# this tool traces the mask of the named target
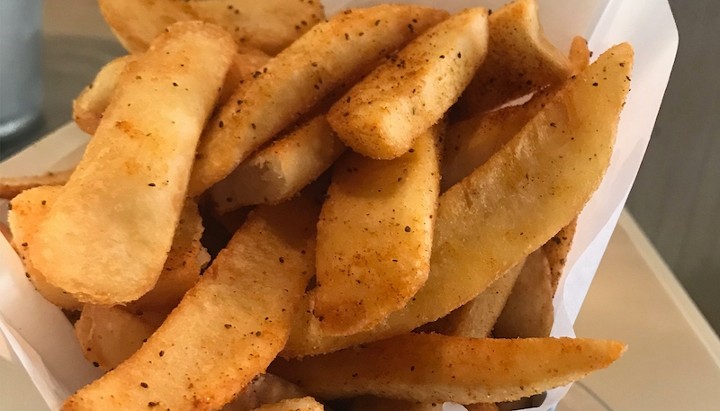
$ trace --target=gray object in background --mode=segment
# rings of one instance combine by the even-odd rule
[[[29,126],[38,118],[42,102],[41,56],[40,51],[42,4],[41,0],[1,0],[0,5],[0,139],[5,139]]]
[[[661,110],[641,168],[627,204],[630,211],[716,331],[720,332],[720,2],[713,0],[690,1],[670,0],[670,4],[678,26],[680,37],[678,54]]]

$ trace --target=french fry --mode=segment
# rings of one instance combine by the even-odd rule
[[[86,359],[106,371],[112,370],[136,352],[158,327],[146,321],[139,316],[130,313],[118,307],[106,307],[87,304],[83,308],[79,320],[74,324],[75,332]]]
[[[113,409],[145,409],[153,404],[161,409],[217,409],[227,403],[258,374],[262,373],[282,348],[287,338],[294,313],[313,272],[315,226],[319,209],[316,200],[307,195],[279,206],[256,209],[196,285],[187,294],[162,325],[134,355],[101,378],[80,390],[64,403],[62,410]]]
[[[442,119],[447,111],[459,97],[484,59],[487,51],[487,10],[481,7],[466,10],[449,18],[421,35],[398,53],[398,55],[379,67],[354,87],[332,107],[327,119],[342,141],[358,153],[377,159],[392,159],[404,154],[411,146],[415,138]]]
[[[482,338],[490,336],[492,330],[506,303],[521,270],[517,269],[511,269],[495,281],[479,295],[462,306],[454,310],[446,316],[434,322],[420,328],[425,332],[433,331],[444,335],[474,338]]]
[[[360,77],[373,67],[374,63],[389,53],[408,42],[421,32],[447,17],[447,12],[424,7],[405,5],[383,5],[346,12],[317,25],[255,73],[251,81],[247,81],[237,89],[230,100],[209,123],[203,135],[188,192],[194,197],[226,177],[253,152],[295,121],[334,90],[343,87],[344,83]],[[408,29],[409,24],[414,25],[413,31]]]
[[[200,277],[200,271],[209,260],[209,256],[199,241],[203,231],[202,223],[196,204],[189,199],[183,209],[178,227],[174,237],[172,246],[158,281],[151,291],[137,301],[130,303],[129,308],[134,311],[155,310],[168,312],[176,306],[186,291],[192,287]],[[34,267],[29,257],[29,249],[34,246],[33,238],[39,226],[53,206],[62,188],[53,186],[42,186],[25,191],[13,199],[9,219],[11,230],[15,234],[16,242],[14,246],[24,262],[28,276],[38,291],[49,301],[58,306],[67,310],[79,310],[83,305],[66,292],[48,283],[43,274]]]
[[[121,75],[129,63],[135,61],[138,56],[130,55],[126,55],[115,59],[103,66],[89,85],[85,87],[73,102],[72,113],[73,111],[73,119],[80,129],[90,135],[94,135],[105,111],[109,104]]]
[[[323,205],[318,225],[317,264],[314,315],[319,318],[321,327],[329,334],[346,335],[369,329],[381,322],[392,312],[404,307],[426,281],[429,272],[433,230],[439,192],[439,160],[444,124],[439,124],[419,136],[409,153],[393,160],[373,160],[352,152],[337,163],[326,201]]]
[[[311,120],[267,147],[254,154],[239,166],[227,177],[215,185],[209,192],[214,203],[216,211],[223,214],[233,211],[243,206],[259,204],[276,204],[292,197],[326,171],[345,150],[345,146],[339,141],[327,122],[323,114]]]
[[[440,197],[432,251],[430,275],[425,285],[404,308],[391,314],[386,321],[369,331],[342,337],[327,335],[312,316],[301,312],[282,356],[295,357],[324,353],[366,342],[404,333],[444,316],[478,295],[500,275],[542,245],[577,215],[599,184],[609,163],[620,113],[628,88],[633,56],[632,48],[626,43],[610,49],[585,71],[568,82],[523,129],[484,164]]]
[[[163,0],[99,0],[100,9],[105,20],[125,48],[132,53],[144,52],[155,38],[162,33],[165,28],[173,23],[181,21],[200,20],[216,24],[231,33],[235,42],[239,45],[260,49],[269,54],[276,54],[324,18],[321,1],[266,0],[261,2],[236,0],[193,0],[185,1]]]
[[[0,199],[12,199],[24,191],[35,187],[44,186],[60,186],[65,184],[68,180],[73,171],[73,169],[56,172],[50,172],[35,176],[9,177],[0,177]]]
[[[8,217],[9,227],[12,234],[12,245],[22,260],[28,278],[36,289],[45,299],[59,307],[71,311],[82,309],[82,304],[71,295],[59,288],[54,286],[48,282],[42,272],[37,269],[30,257],[30,250],[36,246],[35,237],[39,224],[44,220],[58,195],[62,189],[60,186],[39,186],[24,191],[12,199],[10,203]]]
[[[171,247],[158,280],[151,291],[144,295],[140,299],[129,304],[128,308],[132,311],[158,311],[169,312],[178,304],[186,292],[194,286],[200,278],[200,274],[210,260],[210,256],[200,242],[204,229],[202,220],[196,203],[191,199],[187,199],[180,216]]]
[[[395,411],[399,410],[410,411],[443,411],[443,402],[430,402],[426,403],[414,401],[397,400],[385,398],[364,396],[353,399],[348,402],[343,409],[346,411]],[[497,411],[497,406],[494,404],[478,404],[474,405],[464,405],[470,411]]]
[[[572,74],[576,75],[584,70],[589,66],[590,56],[591,54],[588,48],[587,40],[580,36],[575,36],[571,44],[568,59],[570,63]]]
[[[441,187],[443,192],[460,181],[485,162],[520,131],[542,108],[543,104],[552,93],[541,93],[525,104],[507,107],[494,111],[480,114],[465,120],[453,124],[448,129],[444,155],[442,164],[443,168]]]
[[[515,283],[504,307],[493,329],[493,336],[497,338],[518,338],[545,337],[549,336],[554,321],[553,302],[553,293],[550,267],[545,253],[540,249],[529,255]]]
[[[577,225],[577,217],[571,223],[564,227],[544,245],[542,248],[548,260],[551,272],[551,287],[554,294],[557,289],[559,282],[561,278],[567,261],[567,257],[570,252]]]
[[[259,50],[249,49],[242,49],[234,56],[226,77],[219,97],[217,103],[219,107],[225,104],[229,101],[237,87],[245,81],[251,78],[254,72],[268,62],[271,57]]]
[[[274,404],[265,405],[255,409],[255,411],[324,411],[324,406],[311,397],[302,397],[304,398],[287,399]]]
[[[122,72],[129,63],[137,59],[137,55],[127,55],[111,61],[100,70],[92,82],[78,96],[73,102],[73,119],[80,129],[91,135],[94,135],[105,110],[109,104]],[[217,105],[222,105],[228,100],[240,82],[250,77],[255,70],[265,64],[269,57],[258,50],[244,49],[234,56],[223,85]]]
[[[581,378],[593,371],[605,368],[621,356],[627,347],[616,341],[563,338],[517,339],[476,339],[443,336],[439,334],[407,334],[389,339],[324,355],[295,360],[276,360],[271,367],[273,372],[299,385],[318,398],[331,399],[364,395],[372,395],[427,403],[449,401],[467,404],[513,400],[561,386]]]
[[[234,44],[228,34],[218,27],[199,22],[182,22],[169,27],[167,32],[156,39],[150,49],[124,71],[111,103],[106,111],[94,138],[90,142],[83,158],[36,233],[37,248],[31,249],[31,260],[50,283],[70,293],[80,301],[107,305],[120,304],[138,299],[153,287],[159,276],[171,245],[182,207],[201,129],[212,109],[234,53]]]
[[[222,411],[249,411],[266,404],[272,404],[283,400],[303,397],[305,394],[298,386],[272,374],[260,374],[234,398],[232,402],[223,407]]]
[[[493,12],[489,19],[489,43],[487,57],[458,103],[457,110],[460,117],[465,118],[497,107],[505,103],[540,89],[548,85],[560,83],[570,76],[571,68],[568,58],[550,43],[544,35],[538,15],[537,0],[516,0]]]

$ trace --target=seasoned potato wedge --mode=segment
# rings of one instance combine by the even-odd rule
[[[550,267],[545,253],[540,249],[529,255],[515,283],[504,307],[493,329],[493,336],[497,338],[518,338],[545,337],[549,336],[554,321],[552,281]]]
[[[108,307],[86,304],[83,308],[79,320],[74,324],[75,332],[84,354],[87,359],[106,371],[112,370],[136,352],[158,327],[140,316],[132,314],[119,307]]]
[[[216,184],[210,191],[216,211],[223,214],[233,211],[243,206],[259,204],[275,204],[292,197],[326,171],[345,150],[345,146],[336,136],[327,122],[323,114],[309,121],[287,135],[280,138],[269,146],[255,153],[223,180]]]
[[[256,1],[242,0],[190,0],[186,1],[168,0],[99,0],[100,9],[104,18],[118,39],[129,52],[138,53],[146,50],[154,38],[161,34],[165,28],[173,23],[181,21],[200,20],[215,24],[230,32],[238,45],[260,49],[269,54],[276,54],[324,18],[321,1],[273,0]]]
[[[24,191],[35,187],[44,186],[60,186],[65,184],[74,170],[71,169],[57,172],[50,172],[34,176],[10,177],[0,177],[0,199],[6,199],[10,200]]]
[[[423,402],[438,402],[449,401],[466,404],[514,400],[570,383],[596,370],[605,368],[620,357],[626,346],[616,341],[565,338],[511,339],[474,339],[444,336],[437,334],[407,334],[386,340],[344,350],[334,353],[297,360],[276,360],[271,368],[273,372],[299,385],[312,395],[326,399],[368,395]]]
[[[404,307],[426,281],[429,272],[433,230],[439,192],[439,158],[441,149],[439,145],[444,129],[444,122],[420,135],[411,150],[402,156],[392,160],[376,160],[351,153],[341,159],[334,168],[333,179],[323,206],[318,225],[317,264],[314,315],[319,318],[321,327],[329,334],[346,335],[369,329],[381,322],[392,312]]]
[[[560,83],[570,76],[571,68],[568,58],[545,38],[539,19],[537,0],[516,0],[491,13],[489,20],[489,41],[487,57],[463,95],[457,107],[460,116],[464,118],[484,112],[549,85]]]
[[[459,97],[484,59],[487,51],[487,10],[483,8],[473,8],[454,15],[421,35],[388,61],[356,85],[332,107],[328,115],[329,122],[341,140],[355,151],[369,157],[379,159],[392,159],[404,154],[418,136],[443,118],[446,112]]]
[[[9,227],[12,234],[12,243],[13,247],[21,258],[25,267],[26,275],[40,294],[46,299],[60,308],[72,311],[82,309],[82,304],[78,300],[68,293],[48,282],[42,272],[37,269],[30,257],[30,250],[35,247],[35,235],[39,225],[46,217],[62,188],[58,186],[39,186],[22,192],[11,201],[8,216]]]
[[[189,188],[190,195],[198,195],[227,176],[253,152],[295,121],[333,91],[344,87],[346,82],[353,81],[371,70],[376,61],[415,38],[417,34],[447,17],[447,12],[424,7],[407,5],[382,5],[374,7],[346,12],[317,25],[254,74],[254,78],[238,87],[230,100],[208,124],[203,135]],[[415,24],[415,30],[408,30],[408,24]]]
[[[83,90],[73,102],[73,119],[80,129],[93,136],[102,118],[103,113],[109,104],[121,75],[129,63],[136,60],[136,56],[132,55],[126,55],[115,59],[104,65],[96,75],[93,81],[87,86]]]
[[[170,249],[181,211],[200,133],[213,107],[234,54],[232,38],[219,27],[199,22],[181,22],[173,25],[124,71],[111,103],[79,164],[36,233],[37,247],[31,250],[31,259],[48,281],[84,302],[107,305],[120,304],[136,300],[154,287]],[[182,64],[185,70],[174,70]]]

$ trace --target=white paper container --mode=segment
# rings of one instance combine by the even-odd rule
[[[598,53],[617,43],[629,41],[636,51],[632,87],[619,126],[617,143],[609,170],[599,189],[581,214],[573,249],[568,257],[567,270],[555,299],[555,322],[552,332],[553,336],[573,336],[572,327],[642,161],[669,77],[678,44],[678,34],[667,0],[539,0],[542,20],[547,35],[562,50],[567,50],[573,36],[579,34],[588,38],[590,49]],[[7,242],[0,238],[0,331],[51,409],[58,409],[64,398],[99,375],[83,358],[70,326],[58,309],[41,298],[26,279],[21,263]],[[29,174],[65,168],[77,161],[87,138],[73,125],[67,125],[32,147],[0,165],[0,174],[4,176]],[[418,0],[394,2],[432,5],[454,11],[470,6],[481,5],[492,8],[499,8],[505,0],[474,1],[470,0]],[[378,4],[379,0],[324,0],[328,16],[346,7]],[[550,410],[567,391],[566,387],[550,391],[544,404],[536,409]]]

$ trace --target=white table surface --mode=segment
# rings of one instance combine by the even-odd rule
[[[720,402],[720,341],[629,214],[623,212],[576,323],[577,336],[616,339],[628,343],[629,349],[622,359],[608,369],[595,373],[573,388],[564,402],[558,407],[558,411],[581,410],[715,410]],[[78,147],[88,138],[79,132],[62,132],[50,136],[29,148],[26,152],[0,164],[0,175],[34,173],[39,165],[28,162],[26,158],[42,158],[50,155],[54,158],[64,158],[52,169],[62,169],[76,162],[81,152]],[[0,411],[26,411],[47,409],[29,379],[0,338]],[[4,208],[0,203],[0,219],[4,219]]]

